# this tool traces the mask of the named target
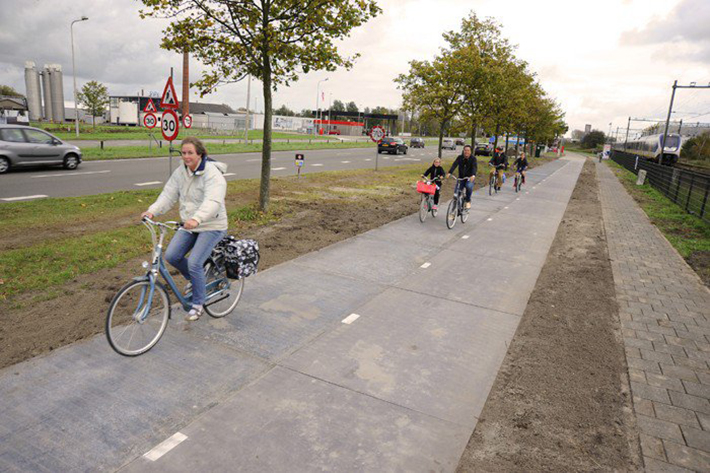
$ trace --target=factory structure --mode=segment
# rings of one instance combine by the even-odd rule
[[[65,120],[65,113],[63,83],[63,75],[61,65],[55,64],[45,65],[41,71],[38,71],[34,62],[29,61],[25,63],[25,82],[27,94],[27,104],[29,115],[29,120],[34,121],[38,121],[42,120],[57,123],[63,123]]]

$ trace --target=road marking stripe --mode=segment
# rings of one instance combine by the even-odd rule
[[[99,171],[76,172],[70,173],[63,173],[59,172],[55,174],[51,174],[39,175],[31,176],[31,178],[35,178],[58,177],[70,176],[83,175],[88,175],[95,174],[110,173],[112,170],[103,170]]]
[[[504,209],[508,209],[510,207],[506,206],[505,205]]]
[[[152,182],[136,183],[133,185],[137,186],[144,186],[160,184],[163,183],[160,181],[150,181]]]
[[[155,461],[157,460],[188,438],[187,436],[179,432],[178,432],[173,435],[164,441],[159,444],[144,455],[145,458],[151,461]]]
[[[246,162],[257,162],[262,160],[260,158],[256,158],[254,159],[247,159]]]
[[[367,158],[366,160],[365,158],[365,161],[369,161],[368,162],[373,160],[371,158]]]
[[[351,161],[345,160],[340,162],[344,164],[351,163]]]
[[[492,218],[488,218],[487,221],[492,221],[493,219]]]
[[[470,236],[468,235],[464,235],[460,238],[465,239],[469,239]]]
[[[315,163],[311,165],[315,167],[320,167],[324,165],[321,163]]]
[[[353,323],[356,320],[360,317],[360,315],[355,313],[353,313],[349,315],[349,316],[342,320],[342,323],[349,324]]]
[[[272,168],[272,171],[277,171],[284,170],[287,168],[283,167],[275,167],[277,168]]]
[[[425,269],[432,265],[431,264],[430,262],[425,262],[425,263],[420,266],[420,267],[424,269]]]
[[[22,196],[18,197],[4,198],[0,199],[0,200],[7,201],[27,200],[32,199],[44,198],[49,197],[46,195],[33,195],[29,196]]]
[[[236,175],[236,173],[226,173],[222,175],[225,177],[227,177]]]

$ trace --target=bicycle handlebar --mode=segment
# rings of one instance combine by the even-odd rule
[[[155,221],[146,216],[142,218],[142,222],[152,225],[169,229],[176,230],[183,227],[184,223],[176,221],[171,221],[161,222]]]

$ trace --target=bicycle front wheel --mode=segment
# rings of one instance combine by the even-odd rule
[[[460,219],[461,217],[461,222],[464,223],[467,221],[469,214],[469,209],[463,208],[461,212]]]
[[[457,216],[457,202],[454,197],[449,204],[447,209],[446,220],[446,224],[448,229],[452,229],[455,225]]]
[[[489,179],[489,196],[492,195],[494,186],[495,186],[495,177],[493,176],[492,175]]]
[[[151,298],[151,281],[142,281],[133,281],[122,288],[116,295],[110,305],[106,321],[106,333],[109,344],[118,353],[125,356],[138,356],[150,350],[159,340],[165,331],[169,320],[171,310],[169,297],[165,288],[157,282]]]
[[[235,309],[241,298],[243,291],[245,282],[245,278],[230,282],[226,275],[226,271],[222,265],[215,265],[212,261],[208,261],[205,266],[206,278],[207,286],[211,288],[204,308],[208,315],[214,318],[222,318],[229,314]]]
[[[420,204],[419,209],[419,218],[422,223],[424,222],[426,218],[429,211],[428,197],[424,194],[421,194]]]

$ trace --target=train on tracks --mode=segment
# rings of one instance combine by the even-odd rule
[[[678,134],[667,134],[665,146],[662,145],[663,138],[663,134],[654,134],[645,136],[626,142],[619,142],[612,147],[617,150],[643,157],[654,162],[664,165],[672,166],[678,163],[683,140],[682,136]]]

